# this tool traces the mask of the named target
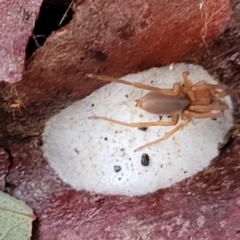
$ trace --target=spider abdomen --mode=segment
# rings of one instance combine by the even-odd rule
[[[164,115],[171,116],[180,114],[183,110],[187,109],[190,104],[190,100],[188,96],[186,94],[182,93],[176,96],[170,96],[155,92],[150,92],[141,98],[136,100],[137,104],[135,105],[141,108],[150,113],[152,113],[158,115]]]

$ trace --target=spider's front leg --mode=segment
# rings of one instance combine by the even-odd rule
[[[228,109],[229,107],[227,104],[220,101],[214,100],[211,104],[207,105],[190,105],[188,109],[184,111],[184,115],[185,115],[192,118],[218,118],[224,116],[224,110]],[[216,112],[213,112],[214,111]]]
[[[173,89],[164,89],[156,87],[138,82],[131,82],[126,80],[110,77],[101,75],[87,74],[86,76],[90,78],[94,78],[100,80],[110,82],[115,82],[120,83],[142,89],[147,90],[154,92],[163,93],[161,94],[172,96],[177,96],[182,91],[182,87],[179,83],[175,83],[173,87]]]
[[[205,91],[209,91],[212,97],[219,98],[226,96],[228,93],[227,89],[228,89],[226,85],[224,84],[210,84],[205,81],[201,80],[203,81],[200,81],[192,87],[192,91],[196,92]]]

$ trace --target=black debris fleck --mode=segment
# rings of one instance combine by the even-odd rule
[[[143,153],[141,159],[141,164],[144,166],[148,166],[150,162],[150,159],[148,155],[149,154]]]
[[[76,148],[73,150],[78,154],[79,154],[79,150]]]
[[[108,139],[109,138],[105,137],[104,140],[107,141]]]
[[[94,107],[94,104],[91,104],[91,107]]]
[[[141,127],[137,129],[144,131],[145,131],[149,128],[147,127]]]
[[[121,166],[115,165],[114,166],[114,171],[117,172],[121,171]]]

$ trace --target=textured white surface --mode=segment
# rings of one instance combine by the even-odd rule
[[[195,120],[168,140],[134,153],[135,149],[143,144],[161,137],[174,127],[150,127],[145,131],[118,125],[103,120],[87,119],[93,115],[104,116],[128,122],[157,121],[159,117],[135,107],[135,99],[142,97],[147,91],[116,83],[110,83],[84,99],[76,102],[51,118],[46,124],[43,135],[43,147],[44,155],[53,169],[57,172],[62,179],[78,190],[85,190],[108,194],[143,195],[161,188],[165,188],[190,176],[207,167],[212,159],[218,155],[217,147],[232,125],[232,104],[229,97],[225,97],[224,100],[231,108],[225,112],[225,116],[216,120],[208,119]],[[194,83],[204,79],[212,83],[216,83],[208,73],[201,66],[181,64],[175,64],[171,71],[169,67],[155,68],[139,73],[130,75],[122,78],[165,88],[171,88],[175,82],[182,82],[182,71],[190,71],[189,79]],[[150,166],[142,166],[140,156],[146,152],[150,158]],[[121,170],[115,173],[113,166],[120,166]]]

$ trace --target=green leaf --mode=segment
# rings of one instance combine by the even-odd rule
[[[31,240],[32,221],[34,221],[36,217],[33,213],[32,209],[29,207],[23,202],[17,199],[16,199],[5,193],[0,191],[0,240]]]

